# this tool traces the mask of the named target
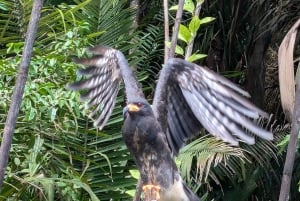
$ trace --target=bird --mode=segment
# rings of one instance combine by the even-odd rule
[[[250,95],[229,80],[205,67],[187,61],[179,58],[170,58],[161,70],[159,76],[154,94],[152,105],[147,101],[131,67],[123,53],[116,49],[106,46],[95,46],[88,49],[93,55],[88,58],[76,58],[73,62],[85,66],[77,71],[84,76],[82,80],[67,84],[68,89],[82,92],[80,97],[81,101],[87,101],[86,106],[94,110],[88,115],[94,119],[94,126],[101,130],[106,124],[114,108],[121,82],[125,84],[126,104],[123,110],[124,121],[122,128],[122,134],[124,141],[138,168],[145,201],[155,200],[160,201],[200,201],[199,197],[189,188],[182,178],[173,158],[178,155],[180,149],[190,140],[197,136],[200,130],[204,128],[211,134],[236,147],[240,142],[255,144],[255,135],[266,140],[273,140],[273,134],[257,125],[254,120],[261,117],[268,118],[268,114],[251,103],[248,99]]]

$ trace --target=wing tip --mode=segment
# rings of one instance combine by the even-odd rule
[[[260,116],[267,119],[271,117],[270,116],[267,112],[263,112],[265,111],[258,109],[260,110],[259,113]]]
[[[101,125],[100,122],[94,121],[93,126],[101,131],[103,130],[104,124],[102,123]]]
[[[254,145],[255,143],[255,139],[256,138],[252,137],[246,141],[241,141],[249,145]]]
[[[271,141],[274,140],[274,136],[272,132],[270,132],[266,131],[268,132],[264,133],[265,134],[260,136],[263,138],[263,139]]]

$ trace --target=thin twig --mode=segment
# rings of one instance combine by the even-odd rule
[[[180,25],[181,19],[183,12],[184,0],[179,0],[178,5],[178,9],[176,15],[173,31],[171,42],[169,54],[169,58],[173,58],[175,55],[175,51],[177,43],[178,34]]]
[[[169,25],[168,10],[169,10],[168,5],[168,0],[164,0],[163,2],[164,14],[164,34],[165,38],[164,49],[164,63],[166,63],[168,59],[169,55],[169,49],[166,44],[169,42],[170,42],[169,29]]]
[[[186,49],[185,60],[186,60],[191,56],[193,48],[194,42],[196,35],[197,34],[193,34],[188,45]],[[202,3],[198,3],[198,1],[194,12],[194,16],[199,16],[201,8],[201,6],[203,2]]]
[[[34,42],[42,7],[43,5],[43,0],[34,0],[33,4],[30,21],[28,26],[24,49],[19,69],[17,78],[14,92],[12,98],[12,102],[9,109],[5,125],[4,130],[3,136],[0,149],[0,192],[2,187],[6,168],[7,166],[12,140],[17,118],[22,100],[23,92],[24,94],[24,89],[28,75],[30,61],[32,53],[33,47]]]

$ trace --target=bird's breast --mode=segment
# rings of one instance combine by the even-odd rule
[[[139,121],[135,121],[128,119],[124,122],[123,131],[123,136],[125,143],[133,156],[141,174],[142,182],[145,184],[152,184],[162,186],[167,189],[173,182],[173,172],[175,167],[170,151],[160,128],[156,121],[153,119],[147,118],[149,119],[139,119]]]

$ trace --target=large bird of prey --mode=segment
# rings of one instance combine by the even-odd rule
[[[152,107],[145,98],[136,78],[125,57],[120,51],[107,47],[99,46],[89,49],[94,55],[90,58],[75,59],[77,63],[89,66],[78,72],[89,77],[67,86],[72,90],[85,90],[80,99],[88,100],[87,107],[97,107],[90,115],[97,117],[93,124],[101,129],[105,126],[113,110],[121,81],[124,80],[127,101],[127,105],[124,109],[124,123],[122,129],[122,134],[126,145],[131,153],[140,172],[142,185],[146,200],[173,201],[196,201],[200,200],[187,186],[182,179],[173,159],[187,140],[198,134],[199,130],[203,127],[213,135],[233,145],[238,145],[239,141],[249,144],[255,143],[253,134],[267,140],[273,140],[273,134],[257,126],[253,121],[261,116],[267,118],[267,114],[249,102],[245,97],[249,97],[248,93],[244,91],[228,80],[204,67],[199,66],[178,58],[169,59],[161,71],[156,89]]]

